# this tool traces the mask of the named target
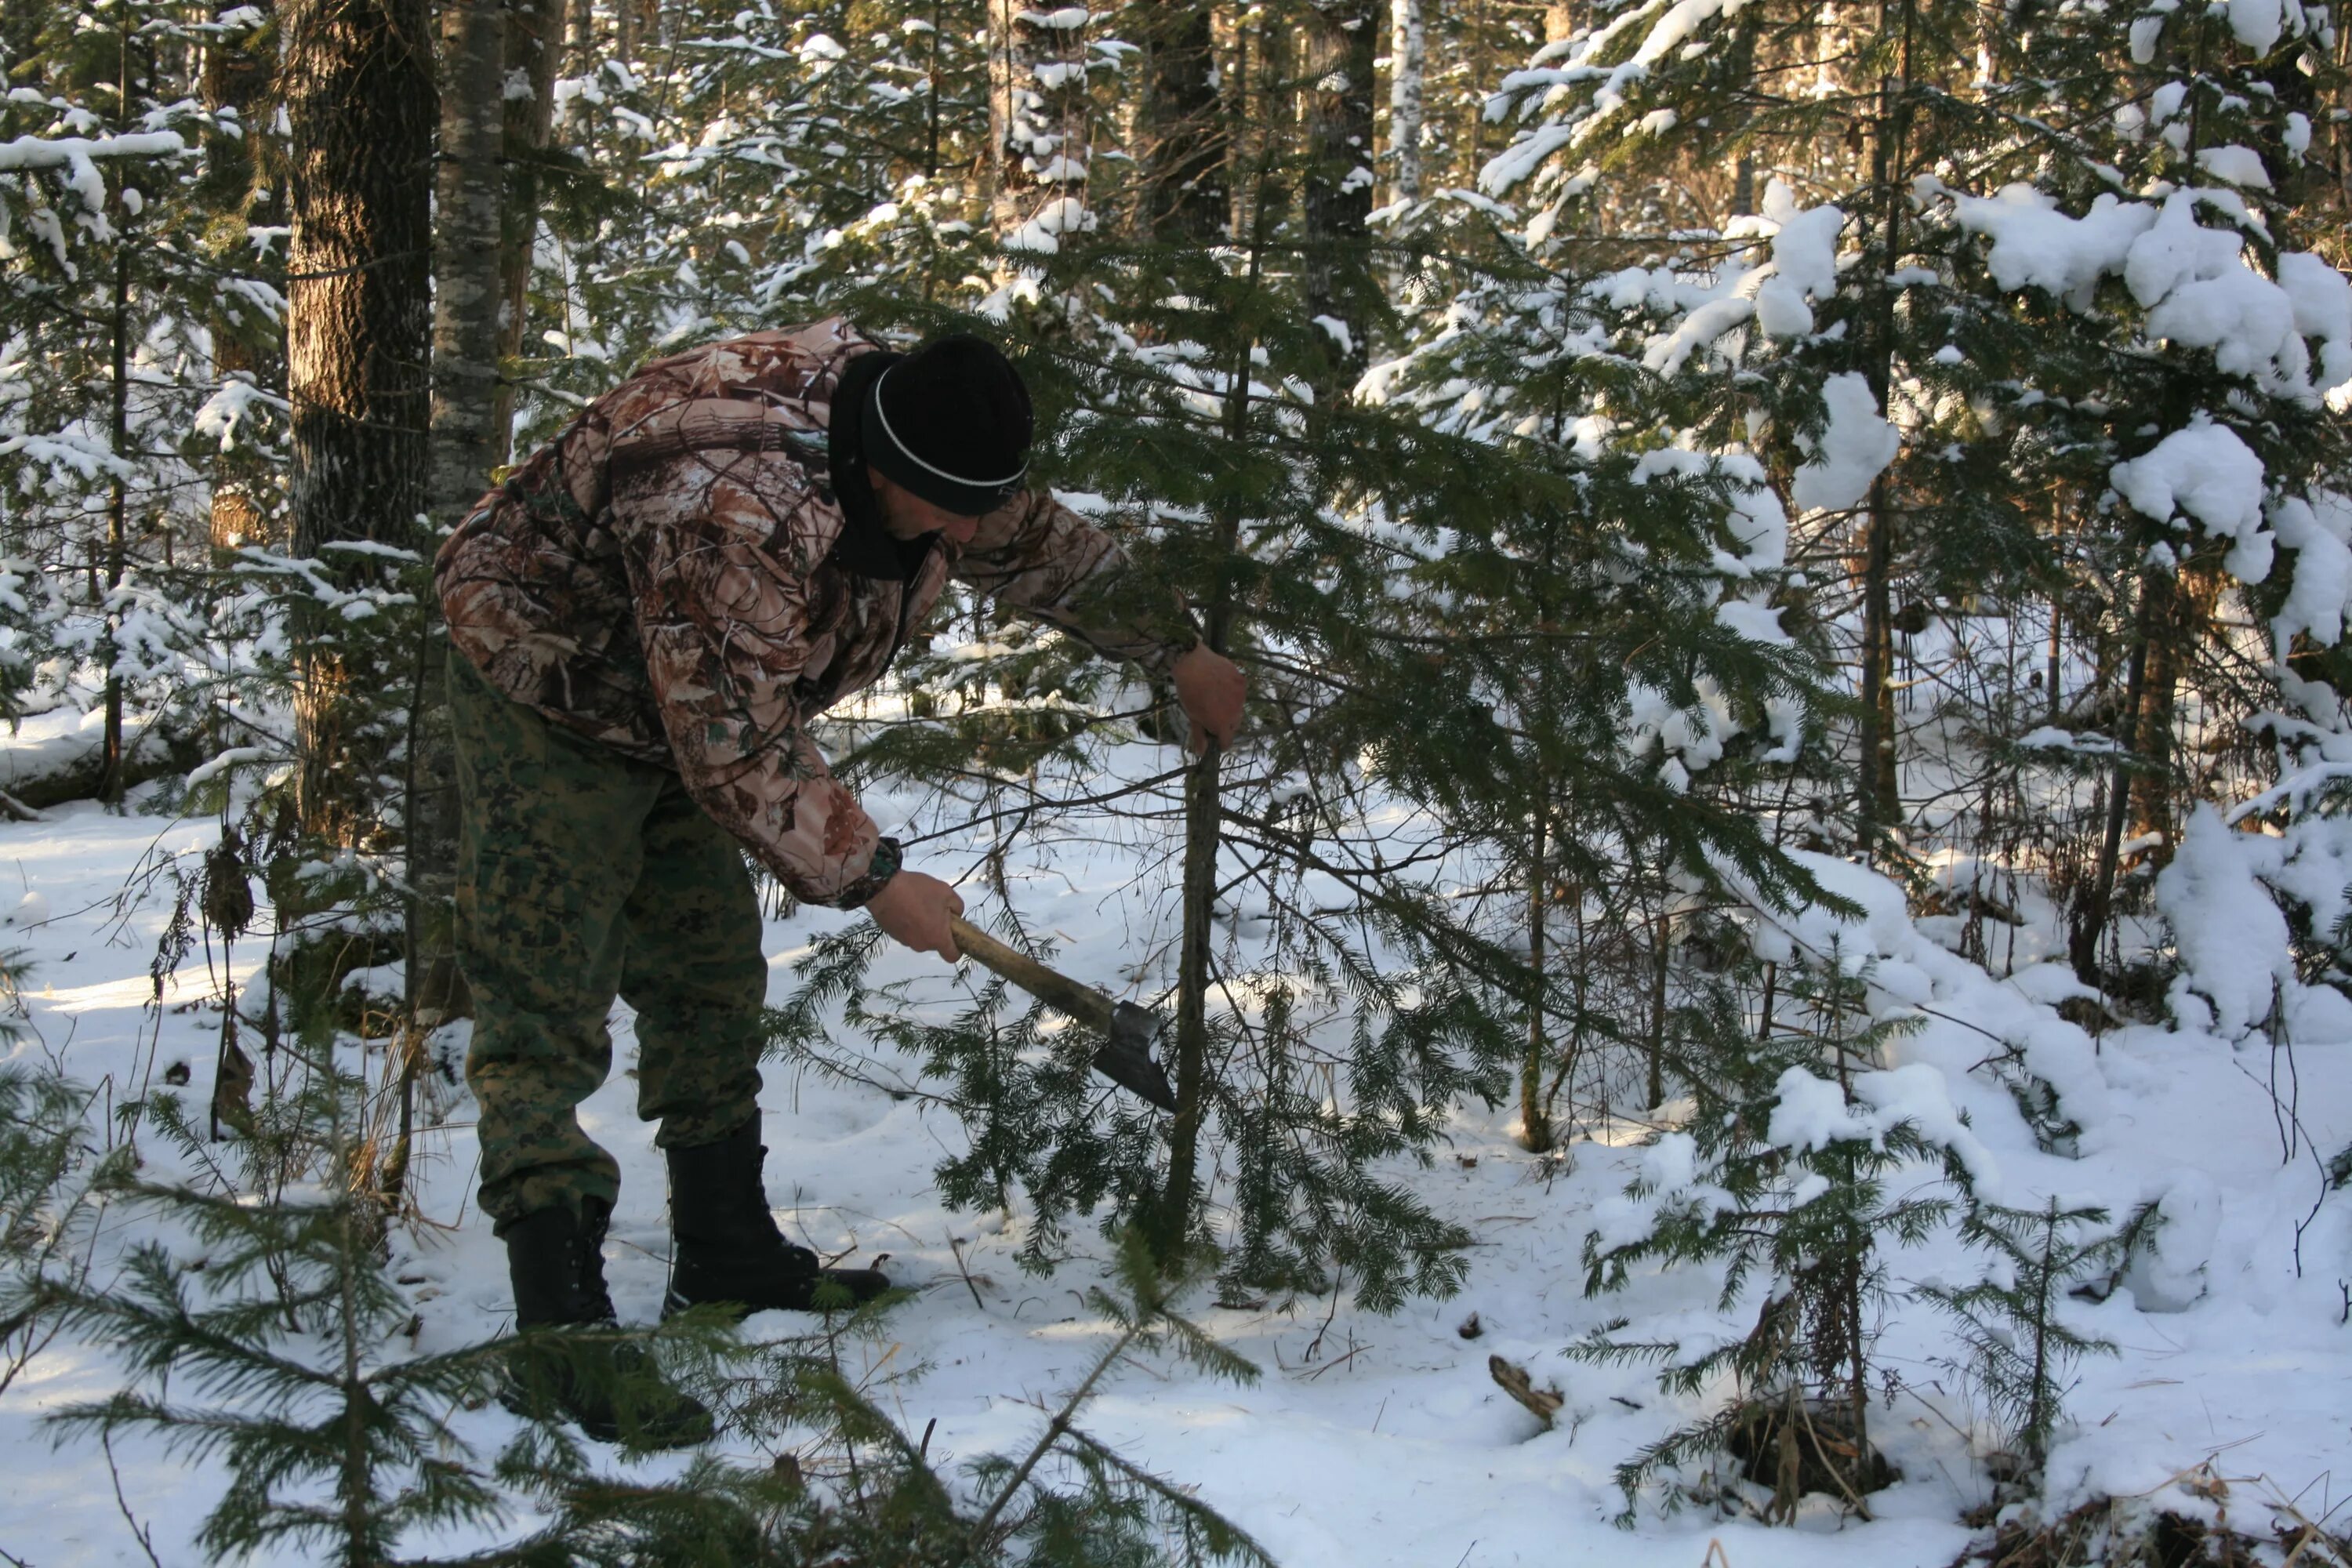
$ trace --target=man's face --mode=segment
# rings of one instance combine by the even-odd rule
[[[943,510],[908,490],[869,466],[867,471],[869,482],[878,501],[885,529],[895,538],[909,542],[937,532],[959,546],[971,542],[980,520]]]

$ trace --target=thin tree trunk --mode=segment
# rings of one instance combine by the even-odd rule
[[[2178,833],[2175,805],[2174,729],[2179,684],[2191,654],[2208,627],[2221,585],[2220,575],[2210,569],[2182,568],[2175,572],[2151,571],[2146,581],[2152,598],[2143,698],[2129,743],[2146,765],[2132,778],[2129,795],[2129,836],[2136,841],[2154,840],[2145,854],[2158,865],[2168,861]]]
[[[438,521],[471,503],[488,485],[491,469],[505,459],[507,444],[495,426],[501,315],[502,214],[504,188],[506,6],[502,0],[442,0],[440,130],[436,200],[430,500]]]
[[[1890,481],[1881,473],[1871,487],[1864,557],[1859,776],[1859,832],[1865,853],[1874,853],[1881,836],[1902,826],[1892,686],[1894,635],[1891,593],[1896,514]],[[1905,188],[1900,184],[1907,172],[1907,124],[1912,78],[1913,0],[1904,0],[1900,7],[1882,5],[1881,28],[1899,26],[1902,38],[1901,74],[1882,79],[1877,128],[1873,141],[1874,183],[1881,196],[1884,252],[1874,283],[1874,343],[1865,372],[1879,409],[1890,413],[1895,331],[1894,275],[1901,252]]]
[[[1369,221],[1374,190],[1372,95],[1377,22],[1370,0],[1313,0],[1305,13],[1307,53],[1304,98],[1307,162],[1304,183],[1303,217],[1307,248],[1303,262],[1307,316],[1339,323],[1346,340],[1329,331],[1329,369],[1316,384],[1318,406],[1352,386],[1367,363],[1377,289],[1369,258]]]
[[[2124,746],[2108,784],[2107,816],[2089,895],[2076,910],[2070,932],[2070,958],[2078,979],[2095,989],[2100,985],[2098,950],[2110,916],[2132,784],[2128,746]],[[2149,578],[2156,574],[2154,567],[2143,570],[2136,633],[2128,658],[2125,711],[2116,731],[2119,743],[2137,735],[2144,698],[2148,649],[2152,633]]]
[[[1209,1036],[1205,1018],[1218,857],[1222,843],[1219,742],[1207,737],[1202,755],[1187,776],[1177,1004],[1174,1037],[1176,1110],[1171,1120],[1169,1163],[1151,1226],[1154,1252],[1164,1272],[1181,1272],[1199,1199],[1198,1143],[1207,1110]],[[1212,568],[1214,572],[1202,633],[1207,646],[1221,654],[1227,647],[1234,612],[1230,567],[1240,548],[1240,514],[1225,508],[1217,512]],[[1232,365],[1223,414],[1223,435],[1238,447],[1249,430],[1251,355],[1256,344],[1246,337]],[[1263,235],[1255,235],[1250,250],[1247,279],[1254,289],[1262,268]],[[1261,192],[1256,211],[1265,212]]]
[[[425,0],[288,0],[283,14],[281,85],[291,131],[289,346],[294,551],[307,556],[337,541],[369,541],[413,547],[423,542],[416,521],[425,509],[430,328],[429,195],[435,97]],[[366,711],[393,672],[352,667],[339,626],[320,616],[304,631],[297,661],[298,806],[305,829],[335,842],[349,842],[374,814],[383,749]],[[374,573],[380,566],[335,563],[334,571]]]
[[[193,199],[205,210],[241,216],[247,225],[274,225],[282,217],[282,203],[275,189],[262,184],[256,151],[260,117],[268,99],[272,65],[256,41],[274,36],[259,27],[227,37],[213,37],[205,43],[200,85],[204,101],[225,122],[234,121],[239,132],[211,129],[205,135],[203,168]],[[268,521],[248,484],[236,478],[226,461],[215,475],[210,505],[210,539],[214,548],[226,550],[267,541]],[[243,319],[250,308],[223,299],[215,302],[208,322],[215,375],[223,382],[242,372],[266,385],[272,371],[257,347],[255,327]],[[273,9],[274,0],[264,0],[257,8],[266,16]]]
[[[1662,879],[1659,887],[1660,910],[1654,922],[1649,1035],[1647,1045],[1647,1106],[1654,1110],[1664,1104],[1664,1068],[1668,1009],[1672,917],[1668,904],[1673,895],[1671,887]]]
[[[128,531],[128,491],[119,467],[110,483],[103,617],[105,634],[100,648],[106,670],[103,700],[102,765],[99,798],[109,806],[120,806],[125,785],[123,689],[118,670],[120,612],[113,600],[125,575]],[[120,461],[127,460],[130,448],[128,423],[128,354],[131,327],[130,317],[131,246],[125,216],[125,232],[117,245],[110,324],[110,441],[111,453]]]
[[[1093,225],[1085,206],[1089,155],[1089,95],[1087,83],[1085,26],[1089,14],[1078,6],[1032,7],[1016,0],[989,0],[991,142],[994,171],[991,213],[999,240],[1018,248],[1052,253],[1063,234],[1082,232]]]
[[[441,14],[440,147],[436,171],[433,354],[428,498],[436,536],[453,526],[483,491],[508,453],[499,398],[504,280],[503,210],[508,178],[505,160],[508,7],[498,0],[446,0]],[[412,671],[403,809],[408,870],[403,1041],[409,1059],[401,1075],[403,1140],[384,1166],[386,1184],[397,1183],[407,1165],[405,1129],[412,1119],[416,1032],[469,1010],[454,953],[453,902],[456,837],[454,762],[448,737],[438,617],[429,601],[420,617]]]
[[[1529,985],[1527,1041],[1520,1079],[1522,1131],[1518,1142],[1531,1152],[1549,1152],[1554,1142],[1544,1080],[1550,1052],[1543,1005],[1546,976],[1546,925],[1548,911],[1548,781],[1538,774],[1528,874]]]
[[[1391,0],[1390,123],[1390,144],[1393,156],[1393,199],[1399,202],[1416,202],[1422,195],[1422,136],[1424,114],[1425,37],[1424,0]]]
[[[554,74],[563,0],[510,0],[506,26],[505,56],[508,79],[520,82],[528,93],[506,99],[503,134],[506,182],[501,216],[500,289],[504,302],[499,345],[499,363],[511,363],[522,351],[530,321],[529,294],[539,221],[540,168],[551,134]],[[510,451],[516,391],[510,380],[499,378],[491,419],[489,468],[504,465]],[[621,14],[627,16],[635,0],[623,0]]]
[[[1872,485],[1863,555],[1863,631],[1860,680],[1860,754],[1857,760],[1859,837],[1865,850],[1874,856],[1881,835],[1901,825],[1902,816],[1895,772],[1895,708],[1891,683],[1894,639],[1891,581],[1893,571],[1895,514],[1884,475]]]
[[[570,0],[566,18],[566,56],[569,69],[573,76],[586,76],[596,63],[597,27],[593,0]]]

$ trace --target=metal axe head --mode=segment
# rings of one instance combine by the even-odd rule
[[[1113,1005],[1110,1028],[1105,1043],[1092,1058],[1092,1066],[1119,1086],[1165,1111],[1177,1110],[1176,1097],[1163,1068],[1152,1057],[1150,1047],[1162,1025],[1161,1016],[1130,1002],[1119,1001]]]

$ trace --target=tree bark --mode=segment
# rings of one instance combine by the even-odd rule
[[[1371,0],[1314,0],[1306,12],[1305,127],[1307,156],[1303,198],[1307,250],[1303,268],[1307,316],[1342,323],[1347,342],[1328,331],[1329,368],[1316,387],[1319,405],[1351,386],[1366,364],[1376,284],[1369,262],[1369,222],[1374,187],[1372,95],[1377,24]]]
[[[505,460],[507,442],[495,424],[501,331],[505,110],[506,6],[501,0],[444,0],[439,22],[442,50],[439,153],[436,171],[430,501],[439,522],[472,502],[488,487],[491,470]]]
[[[414,548],[423,542],[430,333],[429,186],[436,107],[425,0],[288,0],[282,11],[281,89],[292,135],[288,184],[291,224],[288,331],[294,551],[310,556],[335,542],[365,541]],[[305,829],[333,842],[351,842],[374,813],[372,796],[383,769],[382,727],[366,722],[374,694],[407,672],[358,668],[323,615],[305,627],[297,663],[298,808]],[[373,573],[381,565],[359,555],[334,570]]]
[[[2071,914],[2069,938],[2070,960],[2077,976],[2085,985],[2101,988],[2099,948],[2110,917],[2131,790],[2130,753],[2126,743],[2108,784],[2107,815],[2088,893]],[[2116,728],[2116,741],[2124,743],[2139,734],[2155,606],[2151,579],[2162,574],[2150,566],[2142,570],[2135,635],[2128,658],[2124,714]]]
[[[598,34],[593,0],[569,0],[566,25],[566,50],[569,70],[574,76],[586,76],[596,63]]]
[[[1422,133],[1424,115],[1425,20],[1423,0],[1392,0],[1391,45],[1390,142],[1393,157],[1393,199],[1400,202],[1418,201],[1422,194]]]
[[[2129,832],[2133,838],[2157,841],[2146,854],[2159,865],[2168,860],[2179,831],[2175,812],[2174,728],[2179,686],[2190,654],[2202,639],[2221,586],[2219,575],[2210,568],[2183,568],[2176,573],[2152,569],[2147,575],[2145,591],[2149,596],[2144,692],[2128,743],[2145,765],[2132,776],[2129,790]]]
[[[433,364],[428,493],[435,536],[456,525],[509,455],[499,374],[506,304],[503,214],[508,181],[505,155],[508,7],[497,0],[445,0],[441,15],[440,148],[436,172]],[[405,1041],[425,1027],[470,1011],[455,958],[453,927],[457,828],[454,760],[448,731],[438,615],[429,601],[418,617],[403,810],[407,852]],[[408,1119],[413,1074],[402,1076],[404,1122]]]
[[[200,207],[241,221],[227,226],[235,240],[223,239],[212,254],[229,267],[240,265],[245,225],[274,225],[282,218],[282,202],[265,181],[257,153],[258,124],[268,100],[272,64],[259,42],[272,36],[264,26],[214,37],[205,43],[199,84],[204,102],[225,121],[233,117],[238,132],[207,131],[203,171],[194,197]],[[260,326],[275,338],[275,325],[252,319],[251,307],[222,299],[209,314],[214,374],[223,382],[240,373],[265,385],[274,381],[274,345],[264,347]],[[268,542],[268,521],[249,480],[237,472],[247,465],[215,459],[209,510],[210,543],[222,551]],[[274,0],[262,0],[257,7],[266,17],[274,9]]]
[[[1879,837],[1903,826],[1893,693],[1894,631],[1891,591],[1897,513],[1893,482],[1882,472],[1870,488],[1864,555],[1860,757],[1858,761],[1858,834],[1865,852],[1874,854]],[[1873,287],[1873,343],[1864,372],[1874,399],[1890,418],[1896,331],[1895,289],[1890,281],[1903,251],[1902,220],[1908,172],[1908,132],[1915,11],[1912,0],[1881,5],[1881,28],[1900,33],[1900,74],[1882,78],[1872,149],[1874,183],[1882,202],[1881,237],[1884,248]]]
[[[503,134],[506,182],[501,218],[500,263],[502,308],[499,353],[500,363],[511,363],[522,351],[530,321],[529,294],[539,221],[541,163],[550,140],[555,70],[562,16],[562,0],[510,0],[506,27],[505,58],[509,79],[520,81],[528,94],[506,99]],[[495,467],[507,461],[510,450],[515,399],[512,382],[501,376],[498,383],[492,417]],[[623,0],[622,13],[627,13],[634,0]]]
[[[1142,100],[1138,114],[1137,154],[1142,165],[1139,228],[1145,237],[1166,242],[1210,243],[1224,235],[1230,216],[1228,147],[1217,87],[1212,6],[1203,0],[1149,0],[1131,8],[1131,33],[1144,48]]]
[[[99,796],[109,806],[120,806],[125,791],[123,736],[124,694],[118,668],[121,615],[114,597],[122,584],[127,561],[129,497],[126,482],[119,468],[110,484],[105,558],[105,599],[101,608],[105,633],[99,648],[104,666],[102,770]],[[130,316],[131,238],[127,210],[116,248],[110,325],[110,446],[118,462],[126,462],[130,456],[128,356],[131,329]]]
[[[1521,1145],[1530,1152],[1548,1152],[1554,1145],[1545,1079],[1551,1055],[1544,1010],[1547,963],[1549,780],[1538,773],[1533,817],[1532,850],[1528,870],[1529,951],[1529,995],[1527,1040],[1520,1075]]]
[[[1011,247],[1052,253],[1063,234],[1082,232],[1094,225],[1085,207],[1089,155],[1089,100],[1086,74],[1085,9],[1074,6],[1034,7],[1016,0],[989,0],[991,148],[993,172],[992,213],[998,239]]]

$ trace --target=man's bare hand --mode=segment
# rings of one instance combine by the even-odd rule
[[[949,916],[963,913],[963,901],[950,884],[923,873],[903,869],[892,876],[864,907],[885,933],[900,943],[919,952],[933,952],[952,964],[961,958],[949,927]]]
[[[1204,737],[1213,737],[1221,746],[1230,746],[1242,719],[1246,686],[1244,675],[1233,661],[1209,648],[1205,642],[1197,644],[1175,661],[1171,671],[1178,700],[1192,724],[1189,750],[1204,750]]]

